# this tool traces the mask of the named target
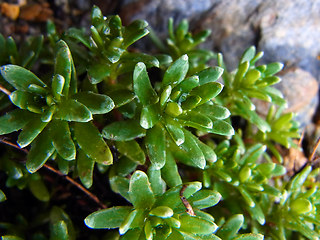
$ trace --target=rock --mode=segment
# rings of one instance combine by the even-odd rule
[[[195,31],[206,29],[211,29],[212,33],[204,47],[223,53],[227,65],[230,70],[235,69],[242,53],[247,47],[254,45],[266,54],[260,63],[266,63],[278,61],[298,68],[288,70],[283,77],[282,83],[278,86],[287,98],[289,105],[289,110],[298,111],[298,118],[304,126],[310,122],[318,104],[317,92],[318,88],[317,80],[320,81],[320,62],[319,58],[320,48],[319,40],[320,36],[319,26],[320,22],[320,0],[308,1],[293,0],[289,1],[283,0],[271,0],[267,1],[259,0],[248,0],[244,1],[232,0],[227,1],[211,0],[194,1],[190,0],[144,0],[140,1],[126,0],[121,12],[127,22],[138,18],[147,20],[156,33],[162,38],[166,36],[168,18],[173,17],[176,24],[186,17],[190,22],[191,28]],[[259,109],[263,112],[267,109]]]

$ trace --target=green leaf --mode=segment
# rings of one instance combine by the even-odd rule
[[[130,91],[125,89],[121,89],[109,93],[108,95],[110,96],[114,103],[116,108],[120,107],[134,100],[135,96],[136,97],[133,92]]]
[[[128,120],[124,121],[114,122],[108,125],[103,129],[102,134],[104,138],[117,141],[128,141],[132,140],[136,138],[144,137],[146,134],[146,130],[141,127],[138,121],[134,120]]]
[[[64,77],[59,74],[55,74],[52,79],[52,93],[55,99],[60,100],[65,83],[65,81]]]
[[[123,36],[124,40],[123,45],[124,48],[126,48],[135,42],[149,33],[150,32],[146,29],[148,25],[148,24],[146,21],[142,20],[135,20],[124,29]]]
[[[185,77],[187,73],[189,68],[189,64],[188,57],[187,55],[183,55],[172,64],[167,70],[164,75],[163,80],[162,82],[163,86],[172,85],[172,88],[181,82],[182,82]]]
[[[53,145],[51,140],[48,135],[48,131],[43,131],[33,143],[30,150],[28,155],[27,156],[26,168],[30,173],[34,173],[35,172],[45,164],[45,163],[54,152],[55,149]]]
[[[155,201],[155,198],[151,188],[150,181],[149,183],[148,177],[145,173],[139,170],[135,171],[130,180],[129,191],[129,195],[131,203],[133,204],[136,209],[150,209],[153,205]]]
[[[124,207],[114,207],[97,211],[87,216],[84,221],[85,223],[88,227],[98,229],[105,228],[109,229],[116,228],[120,227],[125,217],[130,213],[132,208],[130,207],[126,207],[122,206]]]
[[[183,154],[179,159],[184,162],[191,164],[202,169],[206,166],[206,161],[204,156],[200,148],[197,143],[194,139],[190,137],[186,137],[184,143],[182,144],[181,145],[182,150],[181,151]],[[185,137],[189,132],[187,130],[184,130]],[[174,154],[178,153],[179,155],[179,152],[174,153]]]
[[[2,75],[4,79],[8,82],[14,87],[19,90],[28,90],[29,85],[34,84],[38,85],[42,87],[46,87],[46,84],[41,81],[37,76],[30,71],[22,67],[15,65],[5,65],[0,68],[0,70]]]
[[[69,239],[68,229],[66,223],[63,221],[59,221],[51,226],[51,229],[50,240],[69,240],[70,238]]]
[[[147,133],[145,140],[145,143],[152,166],[156,169],[160,169],[164,166],[166,159],[166,141],[165,132],[163,128],[159,125],[155,125],[153,128],[148,130]]]
[[[165,109],[165,113],[172,117],[176,117],[182,114],[183,110],[179,104],[175,102],[169,102],[166,107]]]
[[[30,113],[30,112],[18,109],[14,109],[16,110],[11,111],[0,117],[0,135],[7,134],[18,130],[25,127],[25,125],[29,123],[28,122],[32,121],[34,114]]]
[[[159,99],[156,93],[152,87],[147,73],[145,64],[141,62],[138,62],[134,70],[133,77],[133,88],[135,93],[143,106],[147,106],[156,103]]]
[[[267,67],[264,73],[266,77],[267,76],[271,76],[277,73],[282,70],[284,65],[283,64],[278,62],[273,62],[275,63],[271,63],[267,64]]]
[[[239,160],[239,164],[244,165],[244,164],[255,163],[258,158],[266,151],[266,146],[262,144],[256,144],[247,149],[247,150],[244,156]]]
[[[28,183],[29,188],[32,193],[37,199],[41,201],[48,202],[50,199],[50,195],[48,190],[41,177],[38,173],[33,173],[35,174],[32,174],[29,182]]]
[[[155,216],[162,218],[168,218],[172,217],[174,213],[172,209],[166,206],[160,206],[158,207],[157,207],[151,210],[149,214]]]
[[[127,216],[124,219],[121,225],[120,224],[119,231],[120,235],[124,235],[128,230],[133,229],[137,227],[140,227],[144,225],[145,215],[143,210],[139,209],[135,209]]]
[[[76,148],[74,144],[72,139],[71,134],[68,123],[65,121],[57,120],[53,120],[50,125],[50,133],[52,137],[52,141],[53,145],[61,157],[65,159],[66,160],[71,160],[75,159],[76,155]]]
[[[212,119],[212,118],[221,119],[225,119],[229,117],[230,115],[230,111],[226,108],[220,105],[216,104],[213,103],[209,101],[208,103],[198,106],[193,110],[208,116]]]
[[[198,86],[199,86],[199,77],[197,76],[193,76],[186,78],[179,83],[174,89],[175,90],[183,92],[188,93],[194,88]],[[168,86],[170,86],[169,84]]]
[[[181,124],[199,129],[199,128],[212,129],[213,125],[213,124],[210,118],[200,113],[192,111],[189,111],[184,114],[180,116],[178,118]]]
[[[0,188],[0,202],[2,202],[6,200],[7,199],[6,196],[2,190]]]
[[[161,175],[161,171],[160,169],[156,169],[152,164],[148,169],[148,172],[147,172],[151,186],[152,190],[153,191],[155,195],[160,195],[164,193],[166,188],[166,185],[164,181],[162,180]]]
[[[105,79],[110,76],[111,72],[110,65],[104,62],[95,62],[89,66],[88,69],[88,75],[89,79],[92,84],[97,84],[104,80]]]
[[[88,48],[90,49],[91,48],[90,41],[90,37],[81,29],[73,28],[69,28],[66,32],[67,36],[70,37],[74,38],[79,41],[83,44]]]
[[[240,63],[249,62],[255,57],[256,53],[256,48],[253,46],[252,46],[247,49],[245,51],[242,56],[240,60]]]
[[[235,89],[237,89],[242,81],[249,68],[250,65],[248,61],[245,61],[241,63],[238,68],[236,75],[235,75],[233,84]]]
[[[264,238],[265,237],[261,234],[248,233],[246,234],[242,234],[238,237],[234,238],[234,240],[263,240]]]
[[[237,234],[244,222],[244,218],[242,214],[238,214],[234,215],[227,220],[218,231],[216,234],[222,239],[233,239],[236,234]]]
[[[17,142],[20,147],[23,148],[27,146],[41,133],[43,129],[47,126],[48,122],[42,122],[40,118],[34,118],[34,119],[24,126],[20,134],[19,135]]]
[[[153,127],[160,119],[160,113],[158,109],[158,105],[157,104],[153,104],[142,108],[141,112],[140,121],[140,125],[145,129],[149,129]]]
[[[182,129],[183,127],[178,124],[174,123],[171,123],[167,122],[165,126],[169,134],[172,138],[178,147],[179,146],[185,141],[185,138],[184,133]]]
[[[201,86],[202,85],[212,82],[213,82],[219,79],[222,75],[224,71],[224,69],[220,67],[210,67],[203,70],[197,74],[199,78],[199,82]]]
[[[167,152],[166,155],[166,162],[164,166],[161,170],[161,175],[169,187],[174,187],[179,185],[183,183],[182,182],[180,175],[178,171],[178,168],[174,158],[173,157],[171,153],[172,152]]]
[[[113,161],[113,157],[111,152],[107,144],[106,144],[97,128],[91,123],[75,123],[74,127],[74,131],[75,137],[79,145],[84,152],[91,158],[95,161],[102,164],[106,165],[110,165]]]
[[[247,207],[248,210],[251,215],[252,218],[258,221],[260,225],[264,225],[266,221],[265,218],[265,216],[261,207],[260,208],[260,204],[255,204],[255,206],[253,207]]]
[[[114,103],[112,99],[106,95],[94,93],[92,92],[80,92],[76,94],[72,97],[72,98],[78,101],[84,105],[90,110],[92,114],[104,114],[110,112],[114,107]]]
[[[218,192],[210,190],[202,190],[195,193],[195,194],[188,199],[192,206],[198,209],[202,209],[211,207],[215,205],[219,202],[221,198],[221,194]]]
[[[179,220],[181,223],[180,231],[183,232],[194,234],[200,234],[204,235],[207,234],[211,234],[218,228],[216,224],[215,223],[204,220],[196,216],[191,216],[187,214],[185,214],[180,216]]]
[[[90,158],[86,155],[82,149],[80,149],[78,150],[77,159],[77,169],[79,177],[82,183],[86,188],[90,188],[92,186],[93,180],[93,176],[94,164],[95,164],[94,160]]]
[[[116,147],[119,152],[128,158],[132,161],[140,165],[143,165],[145,162],[145,156],[144,152],[136,141],[132,140],[130,141],[119,141],[115,142]]]
[[[59,104],[57,108],[56,112],[54,116],[57,119],[69,121],[80,122],[88,122],[93,119],[92,118],[92,114],[90,110],[84,105],[76,100],[72,99],[67,99]]]
[[[167,206],[173,209],[177,208],[179,205],[183,208],[183,205],[180,198],[180,193],[183,186],[185,188],[184,189],[183,196],[187,199],[202,188],[202,186],[201,182],[188,182],[190,183],[185,183],[182,187],[182,185],[177,186],[171,188],[158,198],[156,203],[155,206]]]
[[[205,103],[215,97],[222,91],[223,87],[224,86],[220,83],[216,82],[209,82],[193,89],[190,94],[193,95],[199,96],[202,99],[200,103],[201,104]]]
[[[60,40],[56,45],[55,67],[55,69],[54,73],[60,75],[65,78],[65,82],[62,94],[66,96],[68,96],[70,85],[72,66],[73,62],[72,60],[71,53],[66,43],[62,40]]]
[[[299,190],[300,190],[308,176],[312,170],[312,168],[309,164],[308,166],[304,167],[302,171],[296,175],[294,177],[289,184],[289,190],[293,192]]]
[[[210,130],[211,133],[213,133],[226,136],[230,136],[234,135],[234,130],[232,126],[232,125],[227,122],[223,120],[217,119],[212,118],[212,125],[213,125],[211,129]]]
[[[3,236],[2,236],[1,240],[22,240],[24,239],[17,236],[11,235],[5,235]]]

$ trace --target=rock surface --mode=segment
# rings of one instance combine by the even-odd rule
[[[136,19],[146,19],[161,38],[166,35],[167,18],[173,17],[176,23],[185,18],[189,19],[191,28],[195,31],[202,29],[211,29],[212,33],[204,47],[222,52],[227,65],[231,70],[235,68],[239,58],[244,50],[249,46],[254,45],[265,53],[263,61],[268,62],[281,61],[287,66],[293,66],[300,70],[289,71],[283,76],[283,80],[279,88],[286,93],[289,108],[298,111],[299,119],[303,125],[309,124],[316,110],[318,102],[318,89],[316,81],[320,82],[320,46],[319,42],[320,36],[319,28],[320,24],[320,0],[307,1],[295,0],[264,0],[231,0],[227,1],[215,0],[144,0],[140,1],[126,0],[121,10],[126,22]]]

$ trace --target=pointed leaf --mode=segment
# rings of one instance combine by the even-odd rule
[[[73,96],[73,100],[74,99],[78,101],[84,105],[90,110],[92,114],[104,114],[110,112],[114,107],[114,103],[111,98],[106,95],[94,93],[92,92],[80,92]]]
[[[213,126],[210,130],[210,132],[221,135],[228,136],[234,135],[234,130],[232,126],[232,125],[227,122],[223,120],[217,119],[212,119],[212,122]]]
[[[115,109],[116,108],[120,107],[132,101],[135,97],[134,93],[131,91],[125,89],[121,89],[112,92],[108,94],[113,101],[115,105]]]
[[[120,226],[124,219],[130,212],[132,208],[130,207],[126,207],[122,206],[124,207],[114,207],[97,211],[89,215],[84,219],[85,223],[88,227],[98,229],[105,228],[109,229],[116,228],[120,227]]]
[[[173,87],[182,82],[185,77],[187,73],[189,68],[189,64],[188,57],[187,55],[183,55],[172,64],[167,70],[164,75],[163,80],[162,82],[163,86],[172,85]]]
[[[0,68],[1,74],[5,80],[11,84],[14,87],[19,90],[28,90],[28,86],[32,84],[34,84],[38,85],[42,87],[46,87],[46,84],[42,82],[39,78],[30,71],[22,67],[15,65],[5,65]]]
[[[165,132],[163,128],[159,125],[155,125],[152,129],[148,130],[147,133],[145,140],[145,143],[152,166],[156,169],[160,169],[164,166],[166,159],[166,143]]]
[[[140,62],[139,64],[138,62],[134,70],[133,77],[133,88],[135,93],[143,106],[147,106],[156,103],[159,99],[150,82],[147,71],[146,72],[146,67],[144,63]]]
[[[75,159],[76,153],[76,148],[71,137],[71,134],[68,123],[65,121],[57,120],[55,120],[51,122],[50,127],[53,145],[61,157],[65,159],[66,160],[71,160]]]
[[[256,53],[256,48],[253,46],[252,46],[247,49],[245,51],[242,56],[240,60],[240,64],[241,63],[248,61],[249,62],[255,57]]]
[[[2,202],[6,200],[6,196],[2,190],[0,188],[0,202]]]
[[[141,127],[138,121],[134,120],[127,120],[125,121],[121,121],[112,123],[108,125],[103,129],[102,134],[104,138],[117,141],[128,141],[132,140],[136,138],[144,137],[146,133],[146,130]]]
[[[53,153],[55,149],[50,138],[49,138],[47,130],[46,132],[42,132],[34,142],[31,148],[27,157],[26,167],[29,172],[32,173],[36,172],[39,168],[41,168]]]
[[[132,204],[133,204],[136,209],[150,209],[154,203],[155,202],[155,198],[151,188],[151,186],[147,176],[143,171],[137,170],[139,171],[135,171],[130,180],[129,192],[129,196]]]
[[[93,119],[92,118],[92,114],[88,108],[84,105],[76,100],[72,99],[67,99],[59,104],[57,108],[56,112],[54,116],[57,119],[69,121],[82,122],[88,122]]]
[[[74,129],[75,137],[79,145],[84,152],[91,158],[95,161],[102,164],[106,165],[110,165],[113,161],[113,157],[111,152],[107,144],[106,144],[97,128],[91,123],[75,123]]]
[[[47,126],[48,122],[42,122],[40,118],[35,118],[27,124],[23,128],[20,134],[19,135],[17,142],[20,147],[23,148],[27,146],[41,133],[43,129]]]

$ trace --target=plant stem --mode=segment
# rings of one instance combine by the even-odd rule
[[[9,96],[10,94],[11,96],[11,92],[1,85],[0,86],[0,91],[2,91],[4,93]]]
[[[61,177],[63,177],[69,182],[83,192],[92,200],[95,202],[103,209],[107,208],[107,206],[100,201],[97,196],[96,196],[85,188],[80,184],[73,179],[68,176],[63,174],[63,173],[58,170],[47,164],[44,164],[43,167],[48,170],[60,176]],[[24,149],[13,143],[4,139],[5,138],[1,138],[0,141],[1,142],[5,144],[20,150],[27,154],[28,154],[28,150],[26,149]]]

